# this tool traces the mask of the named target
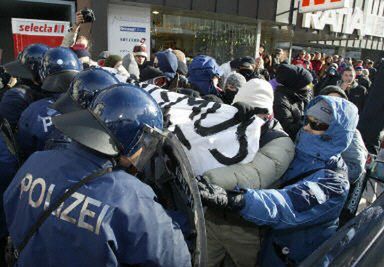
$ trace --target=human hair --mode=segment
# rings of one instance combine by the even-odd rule
[[[343,73],[346,72],[352,72],[354,75],[356,73],[354,69],[355,68],[350,67],[346,67],[343,72]]]

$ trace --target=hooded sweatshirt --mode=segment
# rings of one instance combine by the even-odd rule
[[[326,101],[332,109],[332,119],[328,130],[322,135],[314,135],[301,130],[298,136],[295,157],[282,179],[281,189],[257,190],[247,190],[245,194],[245,206],[240,213],[244,218],[260,226],[268,226],[270,230],[266,237],[260,256],[262,266],[285,266],[284,262],[296,265],[302,261],[324,242],[336,232],[338,225],[338,218],[348,195],[349,186],[347,170],[340,154],[347,149],[352,140],[358,120],[358,112],[356,106],[344,99],[326,96],[320,96],[310,102],[309,107],[322,100]]]
[[[176,75],[176,73],[178,69],[178,60],[176,56],[172,51],[168,50],[156,53],[156,56],[158,60],[158,67],[169,80],[173,79]]]
[[[276,81],[283,86],[276,87],[275,96],[273,108],[275,117],[281,124],[284,130],[288,133],[292,140],[295,140],[298,131],[303,126],[302,121],[305,109],[312,97],[311,91],[307,87],[313,80],[311,73],[307,70],[297,66],[285,64],[282,64],[277,71]]]
[[[221,77],[223,73],[219,66],[214,59],[208,56],[203,55],[199,55],[194,58],[189,68],[189,81],[191,84],[202,96],[210,94],[219,95],[219,91],[213,86],[212,80],[215,76],[217,77]]]

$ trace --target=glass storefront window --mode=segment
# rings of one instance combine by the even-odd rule
[[[241,24],[216,20],[166,14],[158,15],[152,17],[153,24],[151,33],[152,39],[152,47],[157,51],[169,48],[183,50],[188,57],[193,57],[199,54],[205,54],[214,57],[218,63],[223,63],[234,58],[249,55],[253,56],[255,52],[256,34],[256,25]]]

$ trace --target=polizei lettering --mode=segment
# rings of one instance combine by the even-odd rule
[[[100,201],[80,193],[75,192],[59,207],[51,214],[57,218],[57,219],[76,225],[77,227],[86,229],[98,235],[100,231],[101,224],[110,206],[106,204],[104,204]],[[55,184],[47,184],[43,178],[36,178],[35,180],[31,174],[27,173],[22,180],[20,186],[20,199],[26,198],[29,206],[36,209],[42,207],[44,211],[49,207],[50,203],[55,200],[63,194],[63,192],[56,193],[54,199],[52,196],[55,190]]]

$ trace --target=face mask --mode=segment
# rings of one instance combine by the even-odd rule
[[[249,69],[242,69],[238,71],[240,72],[239,73],[245,77],[247,81],[251,79],[253,74],[254,74],[254,71]]]
[[[236,95],[238,91],[226,90],[223,96],[223,100],[225,104],[227,104],[231,105],[235,96]]]

